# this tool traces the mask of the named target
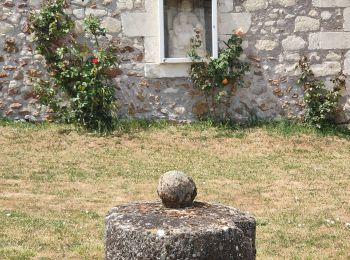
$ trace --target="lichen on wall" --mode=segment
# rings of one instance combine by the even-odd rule
[[[250,71],[246,74],[244,87],[230,86],[231,97],[222,106],[222,115],[238,121],[245,121],[255,118],[298,117],[303,114],[302,90],[296,83],[299,71],[295,70],[295,66],[302,55],[306,55],[310,58],[315,74],[327,82],[341,70],[350,76],[350,0],[345,0],[218,0],[218,21],[219,47],[223,47],[222,41],[227,40],[232,31],[241,28],[244,32],[244,54],[242,58],[250,63]],[[108,38],[113,41],[121,41],[120,68],[114,72],[116,89],[121,105],[120,114],[146,118],[161,118],[178,121],[194,120],[209,111],[201,91],[193,89],[187,77],[189,64],[160,64],[160,33],[158,0],[71,0],[66,11],[77,21],[77,31],[83,33],[81,25],[85,15],[93,14],[100,18],[108,33]],[[47,108],[39,105],[33,92],[31,78],[41,77],[45,74],[43,57],[35,53],[27,22],[29,11],[40,8],[40,0],[3,0],[0,4],[0,115],[17,119],[40,120],[45,118]],[[338,121],[345,122],[350,121],[350,100],[348,91],[344,91]]]

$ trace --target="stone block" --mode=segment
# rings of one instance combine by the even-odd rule
[[[117,1],[117,4],[118,10],[131,10],[133,7],[133,1],[127,0],[121,0]]]
[[[350,76],[350,51],[348,51],[345,56],[344,65],[344,74],[348,76]]]
[[[247,11],[256,11],[266,9],[268,6],[268,1],[264,0],[246,0],[243,5]]]
[[[318,30],[320,27],[320,21],[317,19],[312,18],[305,16],[297,16],[295,20],[295,32],[312,31]]]
[[[116,33],[121,31],[121,24],[120,20],[110,17],[107,16],[102,20],[101,25],[102,27],[106,28],[107,32],[110,33]]]
[[[2,22],[0,22],[0,34],[7,34],[13,31],[14,31],[14,26],[8,23]]]
[[[150,63],[158,63],[160,60],[160,38],[158,37],[145,37],[144,42],[145,58],[145,62]]]
[[[153,15],[155,14],[147,13],[122,13],[121,17],[123,32],[126,36],[130,37],[145,36],[159,36],[159,26],[158,18]]]
[[[147,63],[149,64],[145,64],[145,76],[151,78],[171,78],[184,77],[188,77],[188,72],[190,67],[190,63],[181,63],[167,64],[163,64]]]
[[[29,6],[36,9],[36,8],[40,8],[42,0],[29,0]]]
[[[106,227],[105,238],[105,260],[117,259],[121,260],[138,259],[190,259],[205,260],[209,259],[222,260],[234,259],[241,260],[254,260],[256,256],[255,242],[256,222],[253,217],[234,208],[221,205],[198,202],[194,202],[192,207],[180,209],[170,209],[162,206],[161,202],[136,202],[115,207],[110,210],[105,220]]]
[[[226,13],[224,14],[220,14],[218,18],[218,30],[219,34],[231,34],[236,30],[240,28],[244,33],[248,32],[251,26],[251,14],[249,13]]]
[[[90,4],[91,0],[83,0],[85,1],[79,0],[72,0],[71,3],[75,5],[84,6],[86,6]],[[34,1],[39,1],[37,0],[31,0]]]
[[[296,0],[273,0],[272,3],[272,4],[276,4],[286,7],[292,6],[296,4]]]
[[[341,71],[341,65],[339,62],[329,61],[330,62],[325,62],[321,64],[317,64],[311,65],[311,68],[314,73],[316,77],[322,77],[331,75],[335,75]]]
[[[284,50],[290,50],[288,51],[295,50],[299,50],[305,48],[306,44],[306,43],[301,37],[295,36],[288,36],[287,38],[282,41],[282,46]]]
[[[317,33],[311,33],[309,36],[309,49],[312,50],[317,50],[319,49],[324,50],[349,49],[350,47],[350,32],[319,32]]]
[[[344,26],[343,26],[345,31],[350,31],[350,7],[345,9],[344,10],[343,16],[344,18]]]
[[[312,0],[312,5],[316,7],[350,7],[350,1],[348,0]]]
[[[233,1],[231,0],[219,0],[218,3],[218,11],[221,13],[228,13],[233,11]]]
[[[270,40],[258,40],[255,46],[258,50],[263,50],[270,51],[276,48],[279,44],[278,42]]]
[[[145,3],[145,8],[147,13],[151,13],[157,15],[158,18],[158,0],[146,0]]]
[[[107,11],[102,9],[99,9],[87,8],[85,12],[86,17],[87,16],[92,15],[98,17],[102,17],[107,15]]]

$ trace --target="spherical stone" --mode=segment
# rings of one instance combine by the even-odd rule
[[[195,184],[193,180],[182,172],[178,171],[168,171],[160,178],[157,190],[157,192],[162,201],[164,206],[170,208],[180,208],[189,207],[193,205],[193,201],[197,194],[197,189]]]

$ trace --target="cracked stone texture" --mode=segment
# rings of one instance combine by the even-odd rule
[[[115,207],[110,210],[105,220],[106,227],[105,238],[105,260],[120,259],[186,259],[214,259],[218,260],[239,259],[250,260],[255,258],[256,254],[255,243],[256,223],[253,217],[234,208],[221,205],[195,202],[193,207],[182,209],[173,209],[165,208],[161,202],[136,202]]]

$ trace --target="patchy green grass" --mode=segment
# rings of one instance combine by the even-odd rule
[[[183,170],[194,178],[198,187],[198,200],[221,202],[253,213],[257,219],[257,255],[259,259],[350,259],[350,228],[345,225],[350,222],[350,134],[347,128],[327,128],[322,131],[304,127],[290,122],[256,122],[248,127],[243,128],[231,123],[216,123],[209,121],[183,125],[174,125],[162,121],[152,122],[135,120],[118,122],[114,134],[106,137],[75,130],[72,126],[62,125],[15,123],[0,119],[0,259],[103,259],[103,249],[104,217],[109,208],[115,205],[133,200],[149,200],[158,198],[155,192],[159,176],[166,171],[174,169]]]

